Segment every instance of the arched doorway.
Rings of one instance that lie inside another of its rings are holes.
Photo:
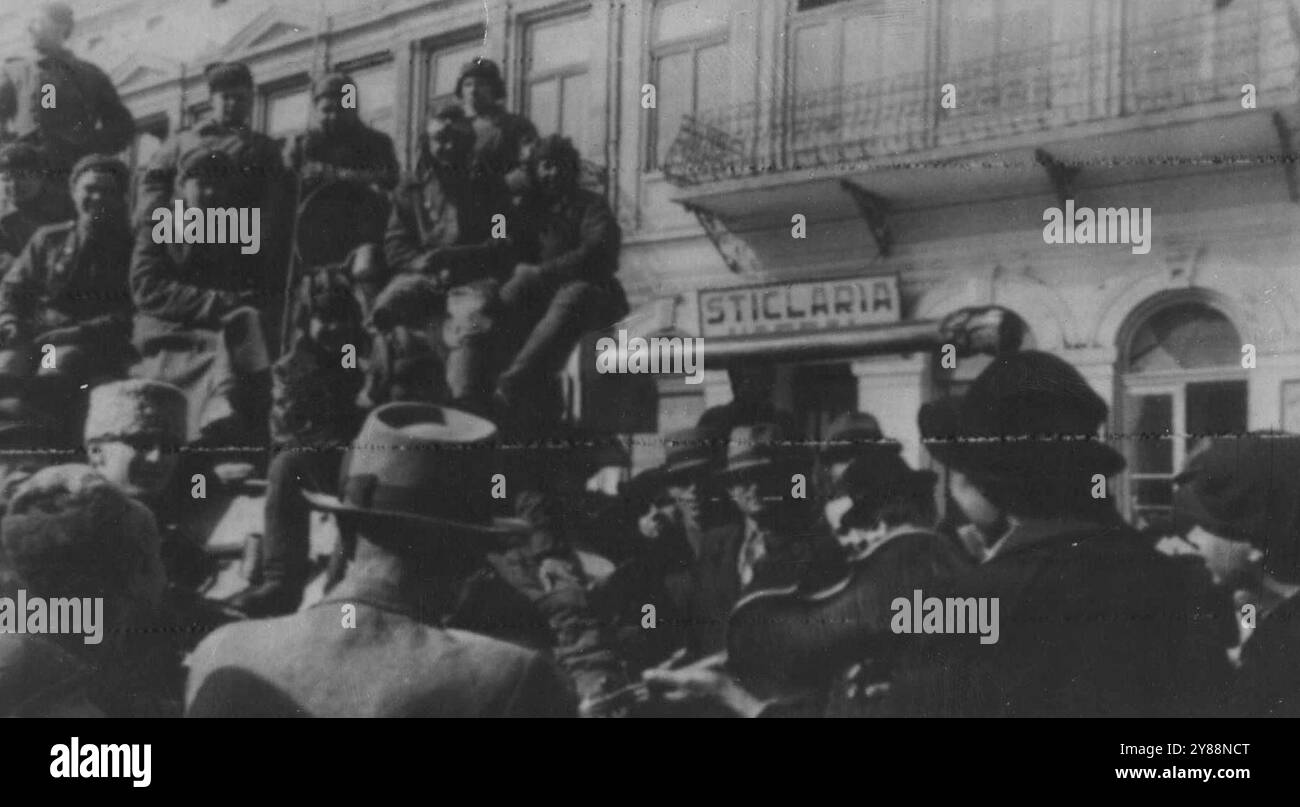
[[[1128,461],[1128,475],[1121,490],[1123,511],[1138,527],[1161,523],[1172,514],[1173,477],[1200,441],[1217,434],[1240,433],[1247,430],[1248,409],[1246,371],[1240,366],[1241,342],[1238,329],[1224,312],[1202,299],[1180,297],[1142,307],[1120,331],[1117,412],[1122,449]]]

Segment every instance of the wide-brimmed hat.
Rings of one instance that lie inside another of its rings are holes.
[[[632,478],[627,487],[629,495],[640,497],[648,496],[674,482],[695,475],[704,475],[714,460],[714,448],[718,441],[717,435],[705,429],[694,427],[668,433],[664,438],[665,460],[663,464],[643,471]]]
[[[1096,436],[1108,416],[1108,406],[1072,365],[1053,355],[1034,350],[998,356],[973,382],[967,394],[960,398],[947,398],[922,406],[918,419],[924,445],[939,462],[979,477],[1007,480],[1037,479],[1046,473],[1087,469],[1110,477],[1125,467],[1124,457]]]
[[[1243,435],[1217,438],[1188,458],[1181,472],[1175,477],[1174,522],[1184,526],[1196,525],[1225,538],[1249,543],[1264,552],[1264,570],[1285,582],[1297,582],[1300,578],[1300,435],[1277,432],[1256,432]]]
[[[420,403],[407,402],[382,405],[371,412],[343,460],[340,476],[340,496],[303,491],[312,507],[336,513],[349,513],[373,519],[396,519],[478,535],[509,535],[528,531],[528,524],[522,520],[494,517],[491,493],[497,468],[492,463],[497,428],[490,421],[456,409]]]
[[[729,434],[725,465],[714,474],[722,484],[733,482],[740,478],[774,470],[783,470],[799,464],[807,459],[802,446],[791,441],[791,437],[781,425],[774,423],[757,423],[737,426]]]
[[[901,445],[898,441],[885,438],[877,419],[869,413],[853,411],[844,413],[834,419],[829,426],[819,451],[821,458],[824,462],[831,463],[852,459],[869,452],[877,451],[888,454],[898,454],[901,450]]]

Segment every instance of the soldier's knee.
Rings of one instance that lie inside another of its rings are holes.
[[[559,288],[553,298],[549,307],[551,311],[572,312],[586,312],[599,302],[601,296],[598,290],[593,284],[583,281],[574,281],[565,284]]]

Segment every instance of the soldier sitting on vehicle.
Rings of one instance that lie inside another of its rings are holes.
[[[75,213],[60,181],[55,179],[44,153],[36,147],[25,143],[14,143],[0,149],[0,196],[11,209],[0,217],[0,273],[4,273],[21,252],[34,232],[42,226],[75,218]]]
[[[437,301],[434,313],[446,316],[445,335],[446,380],[452,400],[467,408],[483,411],[489,397],[491,354],[490,332],[496,291],[496,278],[509,263],[510,240],[493,237],[493,216],[509,210],[509,196],[502,182],[486,177],[476,179],[470,172],[473,132],[459,107],[449,107],[434,115],[422,140],[415,178],[406,182],[396,194],[385,240],[385,253],[389,266],[395,273],[426,277],[452,299],[446,304]]]
[[[127,222],[125,197],[129,174],[119,159],[105,155],[90,155],[79,160],[71,175],[77,219],[39,228],[0,282],[0,363],[4,374],[21,378],[37,375],[60,379],[26,391],[29,404],[43,409],[68,409],[69,429],[79,427],[81,407],[75,388],[122,376],[133,355],[130,342],[132,304],[127,284],[133,239]],[[78,403],[68,408],[68,394]],[[54,400],[40,400],[46,394]]]
[[[363,379],[354,362],[366,336],[362,327],[360,307],[344,277],[342,268],[337,266],[305,276],[299,284],[296,320],[290,347],[272,368],[273,390],[270,430],[274,454],[269,465],[260,581],[226,600],[227,604],[255,618],[294,612],[300,603],[309,577],[310,512],[301,490],[332,490],[336,483],[343,454],[360,427],[365,413],[356,405]],[[353,362],[346,361],[350,349]]]
[[[546,384],[549,376],[557,372],[584,333],[606,327],[628,314],[628,301],[616,276],[622,232],[612,211],[603,196],[579,187],[580,156],[571,141],[557,134],[542,139],[531,152],[528,167],[532,188],[524,200],[521,219],[525,229],[519,248],[523,260],[515,265],[511,278],[500,288],[499,299],[505,311],[503,336],[515,351],[513,360],[497,379],[496,400],[513,420],[523,415],[523,408],[550,421],[559,418],[558,387]]]
[[[183,389],[189,401],[189,438],[245,445],[264,444],[270,401],[270,378],[266,320],[279,316],[282,277],[273,261],[262,253],[244,254],[240,243],[156,243],[149,227],[139,231],[131,267],[130,286],[136,309],[134,340],[143,360],[130,370],[133,376],[167,381]],[[186,207],[204,210],[227,207],[236,189],[230,179],[237,169],[232,157],[213,146],[201,146],[184,157],[178,179]]]

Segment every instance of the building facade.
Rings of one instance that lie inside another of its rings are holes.
[[[635,307],[623,328],[641,335],[704,336],[707,371],[702,386],[681,379],[597,376],[589,349],[575,357],[575,387],[584,418],[631,435],[651,435],[691,424],[705,408],[730,399],[727,366],[759,363],[775,369],[777,403],[793,412],[811,440],[837,412],[855,407],[875,414],[913,462],[926,463],[914,418],[921,402],[963,388],[986,361],[972,356],[947,367],[939,323],[969,306],[1002,306],[1027,323],[1026,344],[1059,354],[1077,366],[1112,408],[1111,434],[1121,437],[1132,471],[1120,494],[1130,515],[1158,515],[1169,504],[1171,478],[1198,433],[1277,427],[1300,431],[1300,298],[1296,147],[1300,19],[1294,0],[634,0],[475,0],[275,3],[211,0],[165,3],[139,0],[99,9],[80,27],[73,47],[108,70],[139,123],[135,162],[206,109],[202,65],[222,58],[246,61],[259,84],[258,126],[284,138],[307,125],[310,75],[325,66],[347,68],[357,80],[362,118],[392,134],[406,164],[426,114],[450,100],[460,64],[480,54],[505,66],[510,107],[574,139],[625,229],[621,276]],[[1044,211],[1065,206],[1150,211],[1147,252],[1128,244],[1049,244],[1044,239]],[[637,439],[637,463],[655,461],[657,445]]]

